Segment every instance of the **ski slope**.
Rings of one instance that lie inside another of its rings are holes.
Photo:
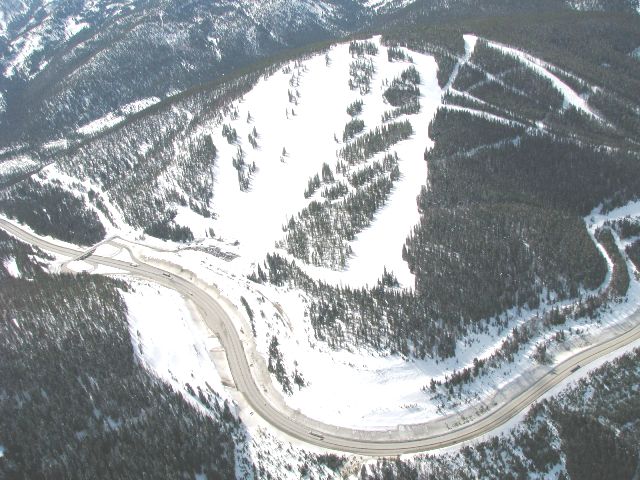
[[[379,53],[372,58],[376,70],[369,94],[349,89],[349,65],[353,61],[348,44],[336,45],[327,52],[291,66],[291,71],[283,69],[259,82],[242,100],[233,106],[235,110],[210,131],[218,150],[213,203],[218,218],[212,223],[215,233],[226,241],[239,243],[241,270],[247,271],[263,261],[267,253],[278,251],[276,246],[284,237],[283,226],[314,199],[322,200],[318,195],[308,199],[303,196],[308,180],[321,171],[323,162],[335,167],[338,150],[344,147],[342,132],[345,125],[351,118],[346,112],[347,106],[360,98],[364,104],[361,119],[366,123],[365,132],[382,124],[382,114],[391,109],[382,96],[389,82],[411,65],[407,62],[388,62],[386,48],[380,44],[380,37],[374,37]],[[431,144],[426,127],[440,104],[441,92],[437,82],[437,66],[433,57],[409,52],[421,77],[421,110],[419,114],[406,116],[415,130],[412,137],[391,147],[387,152],[398,154],[401,177],[384,207],[379,210],[370,226],[359,234],[351,244],[354,253],[343,272],[309,265],[302,266],[314,277],[333,283],[356,287],[375,284],[385,269],[394,273],[403,287],[411,288],[414,284],[414,278],[401,256],[403,245],[413,226],[420,222],[416,199],[428,176],[424,153]],[[236,154],[239,146],[245,154],[245,162],[256,166],[249,191],[241,191],[232,159]],[[228,125],[238,132],[238,145],[230,145],[222,135],[222,125]],[[253,149],[246,140],[255,127],[258,134],[258,149]],[[385,151],[368,160],[367,165],[383,158]],[[297,104],[288,101],[288,91],[295,92]]]

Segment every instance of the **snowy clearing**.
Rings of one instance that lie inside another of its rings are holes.
[[[115,126],[122,122],[126,118],[115,114],[112,112],[102,117],[92,121],[78,128],[76,131],[79,134],[85,136],[96,134],[107,129]]]
[[[3,262],[4,267],[11,276],[15,278],[21,278],[21,273],[17,265],[15,258],[11,257],[13,258],[6,259],[4,263]]]
[[[0,162],[0,180],[11,175],[20,175],[32,171],[40,165],[35,160],[28,156],[24,155],[22,156],[16,157]]]
[[[65,27],[65,37],[68,39],[72,38],[85,28],[89,27],[89,23],[79,21],[78,17],[70,17],[66,20]]]

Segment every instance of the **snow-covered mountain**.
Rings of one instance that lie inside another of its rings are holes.
[[[70,131],[130,103],[150,97],[161,98],[212,81],[259,58],[268,57],[286,49],[342,36],[348,33],[384,23],[387,18],[419,18],[440,12],[449,14],[502,13],[532,9],[527,5],[507,0],[476,1],[442,0],[195,0],[188,2],[157,0],[6,0],[0,7],[0,146]],[[584,9],[632,9],[632,2],[625,0],[615,2],[548,0],[545,5]]]
[[[351,0],[325,2],[281,0],[256,1],[198,0],[186,3],[151,0],[117,2],[104,0],[46,2],[34,0],[30,2],[3,3],[0,13],[0,90],[6,99],[10,131],[4,127],[6,138],[24,137],[24,131],[36,135],[83,124],[127,103],[151,96],[162,97],[220,77],[224,73],[285,49],[342,35],[367,23],[367,9],[358,2]]]

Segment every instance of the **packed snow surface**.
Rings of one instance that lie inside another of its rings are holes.
[[[132,291],[122,293],[127,304],[131,335],[135,351],[142,362],[159,377],[179,390],[185,392],[185,384],[189,383],[193,389],[199,387],[204,391],[208,391],[207,383],[216,393],[224,393],[224,387],[209,355],[209,351],[207,335],[200,324],[195,321],[184,299],[175,291],[141,281],[135,281]]]

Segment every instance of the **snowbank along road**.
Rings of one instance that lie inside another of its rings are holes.
[[[242,393],[253,410],[276,429],[291,437],[323,448],[372,456],[387,456],[433,450],[447,447],[483,436],[501,427],[550,390],[582,367],[596,360],[640,339],[640,310],[633,313],[631,318],[636,326],[612,339],[591,346],[554,367],[542,367],[534,372],[533,377],[526,382],[516,382],[495,395],[489,403],[475,407],[475,411],[465,412],[418,425],[400,426],[393,429],[371,431],[350,429],[323,424],[298,413],[282,411],[271,404],[263,394],[259,385],[268,379],[255,380],[242,343],[232,320],[224,309],[214,297],[196,285],[193,280],[144,262],[132,263],[91,254],[95,247],[85,251],[55,243],[35,235],[4,219],[0,219],[0,227],[17,238],[47,251],[73,259],[90,254],[85,260],[95,264],[118,269],[136,277],[152,281],[175,290],[195,303],[208,327],[218,336],[225,350],[236,387]]]

